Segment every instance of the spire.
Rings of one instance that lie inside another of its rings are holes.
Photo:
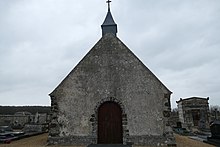
[[[109,0],[105,2],[108,3],[108,11],[105,19],[102,25],[101,24],[102,32],[102,36],[103,36],[108,33],[111,33],[116,36],[117,30],[117,25],[114,21],[110,10],[110,3],[111,1]]]

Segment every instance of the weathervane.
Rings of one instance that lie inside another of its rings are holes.
[[[110,11],[110,5],[111,1],[109,0],[107,0],[106,3],[108,3],[108,11]]]

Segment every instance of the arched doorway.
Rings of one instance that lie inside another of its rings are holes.
[[[108,101],[108,102],[103,103],[99,108],[98,111],[98,144],[122,144],[123,142],[122,136],[123,138],[122,129],[122,111],[120,107],[117,103]]]

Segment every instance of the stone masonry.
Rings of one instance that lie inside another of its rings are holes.
[[[123,112],[123,144],[132,143],[138,145],[159,145],[172,144],[174,141],[172,131],[169,125],[168,119],[170,116],[170,92],[146,66],[115,36],[111,34],[105,34],[98,42],[71,72],[67,76],[50,95],[51,96],[52,114],[49,135],[49,144],[71,144],[82,145],[94,143],[97,143],[97,109],[104,101],[113,101],[119,104]]]
[[[114,21],[110,11],[110,1],[108,1],[108,11],[102,27],[102,37],[78,64],[55,89],[50,95],[51,99],[51,108],[52,110],[48,141],[49,144],[86,145],[100,143],[106,144],[116,142],[114,143],[139,145],[160,146],[175,145],[174,137],[168,120],[171,112],[170,99],[171,92],[132,52],[117,36],[117,25]],[[114,132],[118,132],[115,139]],[[111,102],[111,107],[107,105],[105,105]]]

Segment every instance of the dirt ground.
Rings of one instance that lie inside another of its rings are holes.
[[[0,144],[0,147],[45,147],[47,143],[47,135],[49,134],[43,134],[41,135],[35,136],[19,140],[11,142],[10,144]],[[198,141],[191,139],[186,136],[182,136],[178,135],[175,134],[176,141],[177,143],[177,147],[214,147],[214,146]],[[51,147],[62,147],[60,146],[56,146],[52,145],[54,146],[48,146]],[[65,147],[76,147],[74,146],[62,146]],[[77,146],[80,147],[84,147],[82,146]]]
[[[215,146],[205,143],[203,143],[203,142],[191,139],[190,138],[186,136],[182,136],[175,134],[176,144],[177,142],[177,147],[213,147]]]

